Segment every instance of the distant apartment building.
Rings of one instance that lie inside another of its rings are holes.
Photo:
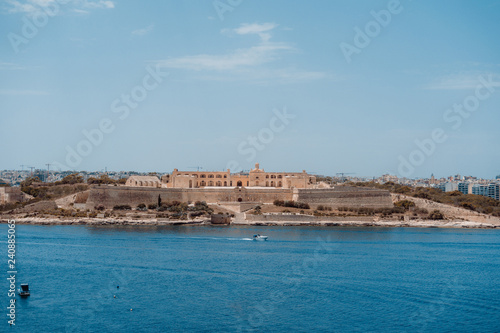
[[[491,183],[487,185],[475,184],[472,187],[472,194],[485,196],[498,200],[500,200],[500,184],[496,183]]]
[[[473,184],[472,183],[464,182],[460,182],[462,183],[458,183],[458,191],[459,191],[464,194],[468,194],[472,193],[472,188]]]
[[[444,192],[450,192],[458,190],[458,184],[453,182],[448,182],[444,183],[441,183],[437,185],[437,188],[441,189]]]

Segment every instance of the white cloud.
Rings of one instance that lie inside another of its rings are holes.
[[[270,31],[277,27],[278,25],[274,23],[265,23],[261,24],[257,23],[254,23],[250,24],[242,24],[240,27],[233,30],[236,34],[242,35],[251,34],[258,34],[262,41],[269,41],[271,37]]]
[[[258,34],[269,31],[274,29],[277,25],[273,23],[266,23],[262,24],[254,23],[252,24],[243,24],[238,28],[234,29],[234,31],[238,34],[242,35],[247,34]]]
[[[492,86],[500,86],[499,80],[500,76],[495,74],[487,73],[473,72],[475,73],[463,73],[444,76],[438,78],[433,81],[429,84],[424,87],[425,89],[434,90],[468,90],[475,89],[480,82],[479,79],[481,76],[485,78],[491,74],[495,82]]]
[[[150,24],[150,25],[144,28],[139,29],[132,31],[132,33],[131,34],[135,36],[142,36],[147,34],[151,32],[154,28],[154,24]]]
[[[231,30],[223,29],[220,33],[235,33],[239,35],[257,34],[262,39],[255,45],[250,47],[233,50],[224,54],[212,55],[214,54],[206,54],[192,55],[158,61],[158,64],[163,67],[196,71],[212,71],[212,73],[198,75],[197,78],[203,80],[225,81],[244,80],[255,82],[281,81],[292,82],[322,79],[326,77],[326,73],[322,72],[305,71],[292,68],[268,68],[271,66],[263,66],[277,61],[283,57],[287,51],[292,51],[296,49],[289,44],[282,42],[270,42],[271,33],[278,25],[274,23],[269,23],[259,24],[256,23],[252,24],[243,24],[239,27]]]
[[[83,9],[111,9],[115,7],[114,1],[104,0],[93,1],[85,0],[68,0],[65,2],[59,2],[55,0],[4,0],[7,4],[7,13],[21,13],[29,15],[32,15],[40,11],[46,10],[51,12],[55,11],[55,7],[60,12],[63,7],[71,8],[74,12],[86,14],[89,12]]]
[[[206,55],[206,54],[169,59],[161,61],[161,65],[169,68],[173,68],[195,70],[232,70],[243,67],[247,67],[259,65],[278,59],[277,52],[283,50],[289,50],[293,48],[284,43],[263,43],[263,44],[245,49],[239,49],[224,55]]]
[[[82,4],[83,7],[86,8],[98,8],[111,9],[115,7],[115,5],[113,1],[100,0],[98,1],[92,1],[84,0]]]
[[[28,69],[25,67],[14,63],[6,62],[1,62],[0,60],[0,70],[23,70]]]

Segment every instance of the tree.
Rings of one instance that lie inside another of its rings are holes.
[[[429,219],[434,220],[442,220],[444,219],[444,215],[438,210],[433,210],[429,215]]]
[[[41,182],[39,178],[37,177],[29,177],[20,183],[21,188],[25,187],[29,187],[30,186],[34,183],[39,182]]]
[[[79,173],[73,173],[75,174],[71,174],[63,178],[61,181],[62,184],[72,184],[83,183],[83,177],[78,174]]]
[[[402,200],[395,203],[394,206],[399,207],[401,207],[405,209],[405,210],[409,210],[410,208],[415,206],[415,203],[413,201],[407,200]]]

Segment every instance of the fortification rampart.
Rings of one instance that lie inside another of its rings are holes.
[[[159,195],[163,203],[175,201],[186,202],[205,201],[209,203],[230,202],[264,202],[271,203],[275,200],[292,200],[292,190],[286,189],[255,189],[241,188],[219,189],[206,188],[202,189],[153,188],[128,187],[124,186],[95,186],[91,188],[88,200],[86,205],[87,209],[92,209],[98,205],[102,205],[106,208],[112,208],[116,205],[129,205],[133,207],[141,203],[148,204],[157,203]]]
[[[266,214],[260,215],[246,214],[246,220],[253,222],[319,222],[321,221],[332,222],[353,221],[351,220],[371,222],[375,219],[372,217],[359,216],[353,217],[348,217],[320,216],[316,216],[297,214],[296,215],[290,214]]]
[[[390,192],[383,190],[359,188],[343,186],[339,186],[331,189],[298,189],[294,190],[294,200],[307,203],[314,206],[321,205],[329,206],[333,208],[346,207],[361,207],[374,208],[393,207]]]
[[[88,210],[102,204],[105,208],[112,208],[116,205],[129,205],[133,207],[141,203],[148,204],[158,203],[158,195],[164,203],[174,201],[187,202],[204,201],[208,203],[239,202],[249,202],[272,203],[276,200],[294,200],[308,203],[313,206],[326,205],[335,208],[344,206],[353,207],[364,207],[377,208],[393,206],[389,191],[341,187],[330,189],[271,189],[236,187],[238,188],[215,188],[193,189],[163,188],[129,187],[125,186],[92,186],[85,206]]]

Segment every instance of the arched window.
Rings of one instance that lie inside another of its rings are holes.
[[[223,177],[219,174],[215,176],[217,177],[215,178],[221,178]]]
[[[201,174],[200,177],[201,178],[206,178],[206,175],[205,174]]]
[[[280,180],[278,183],[278,187],[282,187],[282,183]]]
[[[222,186],[222,185],[221,181],[217,181],[216,186]]]
[[[230,181],[230,186],[232,186],[232,181]]]
[[[249,181],[247,181],[246,184],[246,186],[249,186]]]
[[[227,181],[224,181],[224,186],[227,186]]]
[[[270,178],[269,177],[269,175],[266,175],[266,179]]]
[[[208,187],[209,186],[213,186],[213,181],[209,181]]]
[[[274,187],[274,181],[271,181],[271,187]]]
[[[200,186],[206,186],[206,185],[205,181],[201,181]]]
[[[278,175],[278,179],[282,179],[282,175]]]
[[[223,178],[227,178],[227,177],[226,173],[223,177]]]
[[[237,184],[237,186],[241,187],[242,186],[242,182],[240,181],[238,181]]]
[[[212,174],[208,175],[208,178],[214,178],[214,176],[215,175]]]

